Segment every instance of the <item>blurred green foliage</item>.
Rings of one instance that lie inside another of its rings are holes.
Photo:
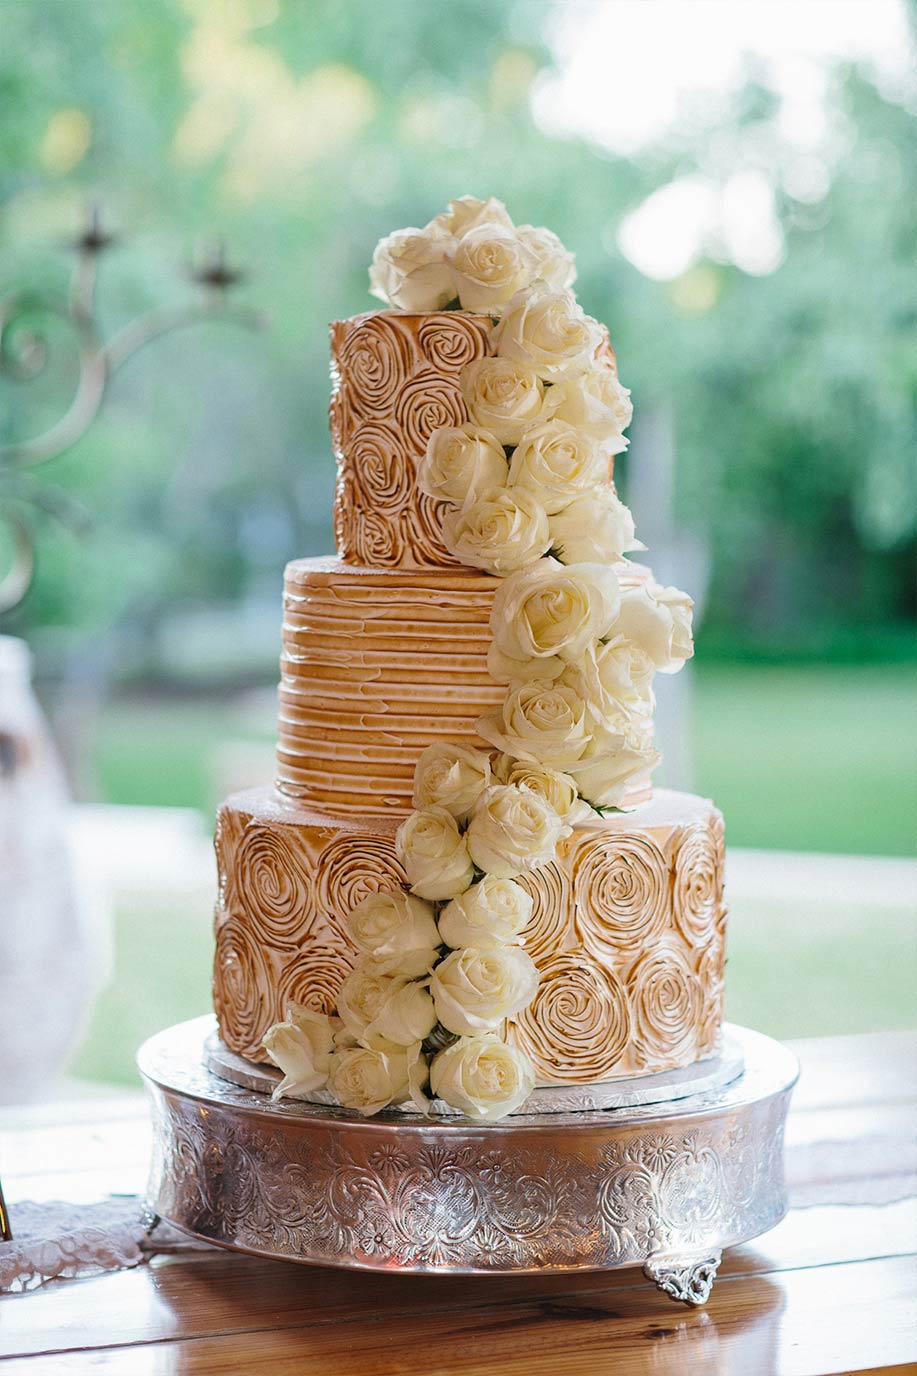
[[[608,324],[639,415],[663,406],[676,417],[678,520],[710,544],[712,575],[707,614],[711,642],[867,657],[913,641],[917,539],[917,242],[909,194],[917,179],[913,118],[854,68],[835,67],[828,87],[834,151],[823,196],[794,200],[786,171],[798,154],[780,134],[780,97],[761,68],[711,120],[687,120],[633,159],[541,130],[532,118],[530,92],[554,60],[545,38],[555,5],[484,0],[287,0],[93,0],[3,0],[0,52],[0,247],[5,281],[66,289],[66,258],[58,250],[91,195],[105,202],[125,239],[102,263],[101,315],[109,327],[183,292],[178,273],[205,232],[221,231],[253,274],[245,293],[274,319],[263,338],[211,324],[155,344],[117,379],[102,418],[76,448],[44,470],[94,513],[94,535],[83,542],[50,523],[41,528],[38,579],[7,630],[63,625],[79,637],[119,628],[118,668],[149,669],[157,624],[176,602],[234,601],[275,585],[283,559],[329,549],[333,468],[327,434],[327,320],[367,308],[366,267],[377,239],[395,227],[424,221],[456,194],[500,195],[518,220],[551,225],[578,255],[580,300]],[[670,283],[646,279],[618,251],[619,222],[659,186],[696,171],[714,180],[751,166],[773,179],[787,254],[777,272],[755,277],[710,256]],[[62,338],[47,376],[25,388],[0,381],[0,439],[22,436],[52,415],[75,370]]]

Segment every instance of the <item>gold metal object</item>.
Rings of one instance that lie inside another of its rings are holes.
[[[0,1183],[0,1242],[4,1242],[11,1241],[13,1236],[9,1213],[4,1198],[2,1188],[2,1183]]]

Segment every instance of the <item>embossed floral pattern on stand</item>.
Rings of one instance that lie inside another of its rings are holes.
[[[161,1210],[201,1236],[319,1263],[442,1271],[604,1267],[632,1264],[657,1255],[689,1254],[751,1236],[773,1224],[783,1211],[782,1133],[786,1097],[768,1097],[745,1111],[708,1115],[690,1127],[635,1122],[621,1129],[589,1132],[551,1144],[546,1130],[532,1146],[500,1135],[486,1149],[453,1133],[435,1142],[417,1131],[391,1139],[327,1121],[310,1124],[299,1119],[269,1123],[262,1117],[216,1110],[202,1120],[194,1102],[156,1092],[158,1157],[152,1184]]]

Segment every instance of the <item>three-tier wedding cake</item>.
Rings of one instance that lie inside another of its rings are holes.
[[[516,1112],[545,1086],[586,1087],[686,1066],[715,1054],[721,1029],[725,926],[722,818],[707,799],[651,788],[653,675],[675,672],[692,652],[689,598],[624,556],[642,549],[611,477],[632,411],[606,332],[575,301],[573,258],[549,230],[514,225],[501,202],[462,197],[424,228],[398,231],[379,243],[370,272],[372,289],[389,307],[332,324],[331,428],[338,473],[334,512],[338,557],[296,560],[286,568],[276,783],[225,800],[215,834],[219,869],[214,997],[221,1039],[231,1051],[284,1072],[274,1094],[334,1103],[369,1115],[389,1106],[492,1120]]]

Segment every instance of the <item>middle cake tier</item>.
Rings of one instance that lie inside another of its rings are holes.
[[[327,558],[294,561],[285,570],[284,609],[278,727],[278,786],[282,792],[337,814],[405,814],[410,810],[414,768],[423,748],[440,739],[484,746],[475,733],[476,718],[502,701],[505,690],[488,675],[489,617],[496,586],[494,578],[464,570],[373,570]]]
[[[296,560],[286,567],[278,725],[277,784],[281,792],[335,815],[405,815],[410,811],[415,765],[424,748],[438,741],[460,742],[487,749],[474,730],[478,717],[501,704],[507,690],[488,674],[487,653],[492,637],[488,618],[500,580],[465,569],[374,569],[352,566],[332,557]],[[645,567],[621,563],[616,570],[622,588],[647,578]],[[635,791],[634,800],[649,795],[644,786]]]

